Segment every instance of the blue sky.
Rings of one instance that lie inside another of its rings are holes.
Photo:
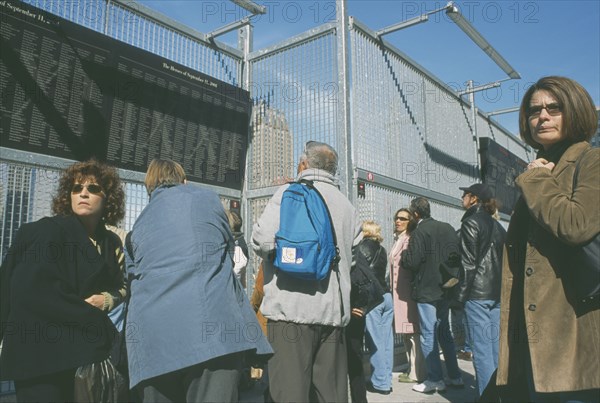
[[[473,1],[455,1],[463,15],[520,74],[523,79],[507,81],[500,88],[477,93],[476,106],[487,112],[518,106],[523,95],[529,85],[544,75],[564,75],[579,81],[588,91],[596,104],[600,106],[600,0],[569,1],[565,0],[519,1]],[[428,22],[386,35],[387,40],[453,88],[463,87],[466,80],[474,80],[476,84],[486,84],[506,77],[505,73],[498,67],[443,13],[431,15]],[[254,19],[254,49],[259,50],[334,19],[335,1],[311,0],[284,1],[279,0],[254,1],[267,7],[268,14]],[[206,33],[245,16],[247,12],[228,1],[214,0],[159,0],[155,1],[142,1],[145,5],[201,32]],[[347,0],[348,13],[372,29],[377,30],[444,6],[446,1]],[[497,120],[513,133],[517,134],[517,113],[496,116]],[[218,38],[232,46],[236,45],[236,37],[233,33]]]

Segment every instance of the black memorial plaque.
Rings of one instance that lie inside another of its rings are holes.
[[[520,194],[515,184],[515,178],[525,170],[527,163],[500,145],[489,138],[480,138],[480,148],[482,168],[482,181],[492,188],[499,205],[499,211],[508,215],[512,214],[514,206]]]
[[[159,56],[121,42],[18,1],[0,1],[1,22],[0,31],[0,88],[2,96],[0,134],[0,144],[5,147],[78,160],[94,157],[124,169],[144,172],[152,158],[170,158],[182,164],[189,180],[241,190],[247,143],[251,105],[248,92]]]

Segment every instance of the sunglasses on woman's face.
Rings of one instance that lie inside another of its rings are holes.
[[[71,190],[72,195],[73,194],[79,194],[84,190],[82,189],[87,188],[88,192],[95,195],[100,194],[104,191],[103,190],[101,186],[97,184],[89,184],[85,185],[79,184],[74,184]]]
[[[394,218],[394,221],[398,220],[403,221],[409,221],[410,219],[406,217],[398,216]]]

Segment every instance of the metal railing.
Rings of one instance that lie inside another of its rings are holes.
[[[116,39],[159,55],[228,83],[247,88],[254,104],[244,186],[242,191],[213,187],[222,197],[224,205],[232,198],[241,197],[246,237],[250,237],[252,225],[279,184],[294,176],[297,163],[305,142],[311,139],[326,142],[337,148],[340,157],[338,177],[341,190],[350,196],[363,219],[375,219],[391,237],[392,225],[390,218],[397,209],[407,205],[415,195],[425,195],[432,200],[432,216],[458,226],[462,212],[458,200],[458,186],[467,186],[477,179],[477,158],[471,135],[470,108],[451,88],[356,19],[344,20],[340,11],[337,22],[324,24],[268,48],[245,53],[217,41],[208,41],[206,35],[183,25],[137,2],[121,0],[90,0],[86,1],[26,0],[26,2]],[[3,149],[0,158],[0,211],[2,218],[0,252],[5,253],[15,231],[23,222],[34,220],[50,213],[50,195],[55,187],[58,171],[73,161]],[[489,137],[525,161],[531,157],[523,143],[480,112],[477,116],[478,135]],[[147,202],[141,173],[121,171],[127,191],[127,214],[122,226],[129,229]],[[358,178],[368,181],[364,200],[354,195]],[[253,257],[247,271],[249,291],[253,283],[252,275],[257,263]],[[345,64],[342,36],[348,34],[349,64]]]

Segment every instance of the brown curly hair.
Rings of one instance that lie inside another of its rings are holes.
[[[63,172],[59,181],[59,186],[57,192],[52,201],[52,210],[55,215],[73,215],[71,204],[71,190],[76,181],[80,181],[92,176],[102,188],[106,196],[102,218],[105,224],[112,225],[117,225],[123,218],[125,214],[125,194],[117,170],[111,166],[93,159],[82,162],[78,162],[70,166]]]

